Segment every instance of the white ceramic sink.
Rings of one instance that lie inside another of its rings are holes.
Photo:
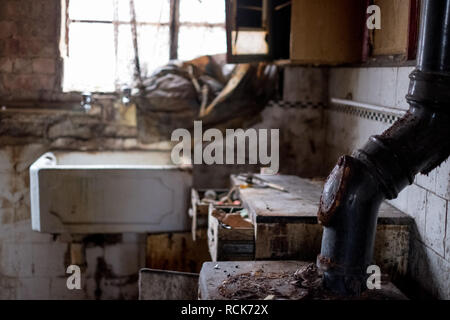
[[[187,214],[192,177],[190,165],[172,165],[169,151],[103,151],[99,152],[63,152],[45,153],[30,166],[30,182],[32,225],[33,230],[50,233],[111,233],[134,232],[157,232],[180,231],[188,229]]]

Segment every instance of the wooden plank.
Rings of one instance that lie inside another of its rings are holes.
[[[139,300],[193,300],[197,299],[198,293],[198,283],[199,275],[194,273],[189,273],[172,271],[149,269],[144,268],[139,271]]]
[[[316,182],[290,175],[256,175],[269,182],[277,184],[287,189],[289,192],[283,192],[269,188],[243,188],[239,189],[239,194],[243,204],[249,211],[249,215],[254,225],[261,223],[275,223],[290,222],[317,223],[317,214],[320,202],[320,198],[322,191],[322,182]],[[378,224],[408,224],[412,222],[411,218],[404,213],[384,201],[379,209]],[[232,186],[244,183],[232,174],[231,179]]]
[[[227,189],[199,189],[191,188],[191,210],[188,212],[192,219],[191,228],[192,233],[192,237],[195,242],[196,238],[196,232],[197,228],[207,227],[207,223],[209,207],[209,203],[202,201],[204,195],[207,190],[212,190],[217,193],[218,198],[220,195],[227,194],[229,190]]]
[[[315,260],[320,251],[323,227],[317,222],[316,216],[318,209],[323,183],[293,176],[283,175],[267,176],[257,175],[270,182],[275,183],[287,189],[289,193],[282,192],[268,188],[240,188],[239,193],[243,206],[247,208],[252,221],[255,226],[255,259],[259,260],[276,259],[298,259],[311,261]],[[379,209],[378,222],[375,242],[374,259],[384,272],[388,272],[394,279],[405,276],[407,267],[409,243],[409,227],[413,219],[384,201]],[[244,183],[235,176],[231,176],[231,184],[236,185]]]
[[[373,51],[373,55],[394,55],[399,54],[407,56],[408,48],[409,28],[410,6],[411,0],[376,0],[373,2],[381,8],[381,29],[374,30]]]
[[[314,261],[320,252],[323,228],[320,224],[295,223],[259,223],[256,229],[257,236],[255,240],[255,260],[283,259],[299,259],[307,261]],[[409,225],[401,225],[379,224],[377,227],[374,249],[374,258],[375,264],[379,265],[383,272],[389,274],[392,280],[396,280],[406,276],[409,253],[409,246],[410,236]]]
[[[196,233],[196,241],[192,240],[191,232],[183,232],[156,234],[147,235],[146,262],[146,268],[198,273],[203,262],[211,260],[209,255],[207,242],[206,229],[198,229]]]
[[[289,192],[283,192],[269,188],[261,188],[255,187],[240,189],[239,194],[244,206],[249,210],[249,214],[254,224],[262,221],[267,222],[271,221],[280,222],[279,218],[286,217],[293,221],[297,217],[316,217],[321,191],[320,187],[310,182],[309,180],[290,175],[276,175],[270,176],[256,175],[270,182],[283,186]],[[232,185],[244,183],[234,175],[230,177]],[[278,218],[275,220],[270,218]]]
[[[253,260],[254,256],[254,249],[255,245],[254,238],[254,228],[234,228],[228,229],[221,225],[217,219],[211,214],[215,207],[219,207],[225,211],[237,208],[232,207],[214,206],[211,204],[208,217],[208,246],[212,261],[244,260]]]
[[[259,260],[278,259],[299,259],[307,261],[314,261],[320,252],[322,237],[322,232],[323,228],[320,224],[300,223],[259,223],[256,228],[255,249],[255,259]]]
[[[299,63],[326,64],[335,64],[359,62],[362,58],[365,8],[366,0],[296,0],[292,2],[291,35],[291,45],[290,60]]]

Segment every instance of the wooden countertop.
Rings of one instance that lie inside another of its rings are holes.
[[[283,192],[270,188],[252,187],[239,189],[240,197],[254,224],[260,223],[285,222],[317,223],[317,215],[323,182],[306,179],[291,175],[255,175],[269,182],[277,184],[288,190],[290,192]],[[407,215],[386,202],[383,202],[380,208],[378,218],[378,224],[408,224],[412,222],[412,218]],[[231,175],[231,182],[232,186],[246,183],[235,175]]]

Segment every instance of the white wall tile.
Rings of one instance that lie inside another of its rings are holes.
[[[425,243],[431,248],[443,257],[444,257],[445,247],[444,248],[446,226],[447,202],[443,199],[430,192],[427,193],[426,218],[426,232]]]
[[[4,207],[13,205],[15,200],[14,197],[13,192],[13,188],[15,181],[15,177],[13,173],[11,172],[4,171],[0,171],[0,207]]]
[[[32,258],[32,244],[12,243],[4,241],[1,245],[0,256],[0,274],[4,276],[13,277],[33,277]]]
[[[32,271],[34,276],[43,277],[64,277],[66,273],[65,257],[68,252],[68,243],[52,242],[54,243],[42,243],[32,244]]]
[[[30,220],[25,220],[21,221],[16,221],[13,225],[8,227],[11,234],[8,239],[17,243],[35,243],[33,244],[42,243],[48,243],[53,241],[53,235],[30,230],[30,226],[31,222]]]
[[[395,107],[405,110],[409,110],[409,105],[406,101],[405,97],[408,92],[409,84],[410,80],[409,78],[409,74],[413,71],[415,67],[399,67],[397,73],[396,92],[395,103]]]
[[[13,171],[14,165],[12,161],[12,147],[6,146],[7,147],[2,147],[0,150],[0,173],[5,172],[9,172]]]
[[[16,289],[16,299],[27,299],[33,300],[37,299],[41,300],[41,299],[45,300],[49,299],[50,285],[50,278],[40,278],[36,277],[30,278],[25,278],[21,277],[19,281],[18,287]]]
[[[86,284],[86,280],[82,273],[81,280],[81,289],[73,289],[71,290],[67,288],[67,278],[71,275],[67,274],[67,277],[55,278],[50,278],[50,286],[49,299],[64,300],[79,300],[88,298],[85,290]]]
[[[436,170],[433,170],[426,175],[424,174],[417,174],[415,178],[415,183],[420,186],[424,188],[433,192],[435,192],[436,188]]]
[[[0,147],[0,299],[77,299],[87,297],[87,282],[80,291],[68,291],[65,285],[67,277],[65,272],[68,252],[68,242],[60,237],[54,239],[53,235],[36,232],[31,230],[29,203],[28,172],[28,167],[38,156],[47,151],[45,146],[38,144],[33,144],[25,146]],[[129,273],[131,267],[135,274],[145,263],[145,235],[135,236],[131,234],[124,237],[124,241],[128,243],[129,247],[124,248],[118,257],[114,257],[114,252],[109,256],[111,268],[121,273]],[[101,288],[103,292],[102,298],[137,297],[137,282],[127,283],[129,277],[123,276],[111,285],[105,285]],[[89,273],[93,276],[96,272],[97,264],[96,257],[105,255],[101,246],[86,250],[90,264],[82,273],[83,278]],[[92,290],[90,297],[95,298]],[[95,280],[92,289],[95,290]],[[115,263],[119,264],[116,268]]]
[[[27,171],[30,165],[40,156],[47,151],[47,147],[42,144],[30,144],[23,146],[15,146],[15,152],[18,156],[16,162],[16,170],[19,172]]]
[[[381,106],[399,108],[406,110],[410,107],[406,102],[405,96],[407,93],[409,85],[409,75],[415,67],[382,67],[378,68],[332,68],[330,72],[329,91],[330,97],[345,98],[351,92],[353,100]]]
[[[413,234],[415,246],[412,251],[415,258],[411,260],[409,267],[412,271],[412,276],[439,297],[450,299],[450,220],[447,214],[448,201],[450,197],[450,159],[427,175],[417,175],[414,184],[404,189],[396,199],[391,200],[390,203],[414,218],[417,232]],[[330,76],[329,89],[330,97],[345,98],[350,91],[355,101],[406,110],[410,108],[405,99],[409,85],[409,75],[415,67],[402,67],[400,68],[330,68]],[[327,164],[334,164],[336,156],[362,146],[370,135],[380,133],[390,125],[335,111],[326,111],[326,126]]]
[[[446,204],[447,206],[447,219],[446,230],[445,249],[445,258],[449,263],[450,261],[450,220],[449,209],[450,203],[448,200]]]
[[[425,234],[426,210],[427,198],[427,191],[424,189],[414,184],[413,184],[406,190],[408,199],[407,202],[407,212],[410,216],[414,218],[419,234],[420,240],[424,242]]]
[[[354,150],[363,146],[372,135],[380,134],[389,127],[389,124],[359,117],[340,112],[332,111],[326,111],[327,124],[326,137],[326,144],[335,147],[340,148],[344,151],[341,153],[348,153],[343,150]]]
[[[328,94],[327,93],[328,73],[326,68],[300,67],[285,67],[284,73],[283,100],[292,102],[301,101],[324,102]]]
[[[426,253],[429,259],[429,268],[422,273],[424,278],[430,277],[433,284],[431,291],[436,298],[450,300],[450,263],[438,255],[433,253],[430,249],[426,248]],[[424,273],[427,272],[427,274]]]
[[[87,269],[85,271],[87,277],[94,277],[96,271],[97,265],[97,259],[100,257],[104,257],[104,248],[97,246],[93,247],[86,247],[85,250],[85,257],[87,265]]]
[[[17,289],[19,282],[19,278],[5,277],[0,276],[0,299],[3,300],[12,300],[16,299],[16,287]]]
[[[112,245],[105,247],[105,259],[106,263],[112,266],[114,274],[121,276],[125,276],[137,273],[139,269],[145,266],[141,260],[141,256],[140,252],[145,251],[145,247],[138,244],[120,244]]]
[[[397,68],[339,68],[330,70],[330,97],[345,98],[351,92],[353,100],[377,105],[388,106],[394,106],[396,99],[397,75]]]
[[[450,159],[447,159],[447,160],[434,170],[435,172],[436,170],[436,186],[435,190],[438,195],[448,200],[450,200]]]
[[[388,201],[389,203],[398,209],[403,212],[408,212],[408,196],[411,191],[409,190],[415,186],[411,185],[409,186],[408,186],[400,192],[396,198]]]
[[[397,77],[397,68],[388,67],[386,68],[373,68],[379,70],[373,71],[378,73],[377,81],[379,81],[379,90],[373,100],[370,101],[371,103],[388,107],[395,106]]]
[[[126,233],[122,234],[122,242],[125,243],[139,243],[146,244],[147,239],[147,235],[146,234],[130,233]]]
[[[371,83],[378,86],[378,83],[374,79],[374,74],[369,72],[368,68],[361,68],[357,69],[353,69],[352,72],[356,72],[356,76],[355,80],[356,80],[353,88],[350,88],[353,96],[353,100],[363,102],[368,102],[369,93],[371,89]]]
[[[410,263],[410,272],[413,278],[426,290],[437,298],[442,299],[450,299],[450,263],[437,254],[431,249],[426,247],[420,242],[413,240],[411,243],[412,248],[411,253],[412,253]]]
[[[353,94],[353,89],[357,82],[357,77],[358,69],[352,68],[333,68],[330,70],[329,83],[329,96],[337,98],[346,98],[349,92]]]

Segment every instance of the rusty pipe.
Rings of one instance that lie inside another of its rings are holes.
[[[366,144],[350,156],[342,156],[326,180],[322,194],[318,214],[318,220],[324,227],[321,250],[316,263],[324,272],[324,285],[337,293],[348,295],[358,295],[366,289],[367,268],[372,262],[378,210],[383,200],[396,198],[399,192],[414,181],[415,175],[419,173],[427,174],[447,158],[450,154],[450,1],[423,0],[422,4],[417,63],[415,70],[410,74],[410,85],[406,99],[410,106],[405,115],[380,135],[372,136]]]

